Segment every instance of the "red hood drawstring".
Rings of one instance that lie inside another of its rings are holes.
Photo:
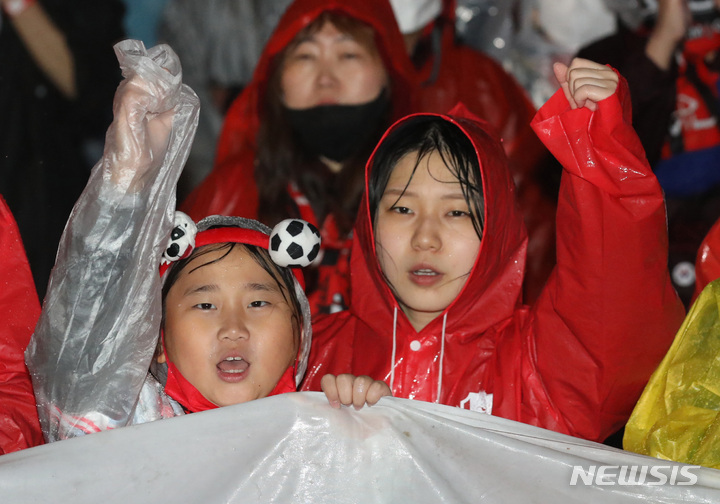
[[[439,370],[437,392],[435,403],[439,403],[440,401],[442,389],[443,365],[445,349],[445,338],[448,312],[446,312],[443,317],[442,331],[441,336],[441,344],[439,362]],[[391,366],[390,389],[393,390],[395,374],[397,342],[397,318],[398,308],[396,304],[394,308],[393,319],[393,342],[391,358]]]

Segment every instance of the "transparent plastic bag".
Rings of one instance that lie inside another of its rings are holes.
[[[171,48],[162,44],[147,51],[141,41],[126,40],[114,46],[124,78],[114,98],[114,120],[108,130],[103,157],[93,169],[88,183],[72,212],[62,238],[38,325],[26,352],[26,362],[31,373],[43,432],[48,442],[71,437],[89,425],[100,430],[130,424],[157,344],[161,320],[159,261],[173,224],[176,184],[190,149],[197,124],[199,105],[195,92],[183,84],[179,60]]]

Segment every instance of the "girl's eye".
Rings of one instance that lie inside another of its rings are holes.
[[[215,309],[215,305],[211,303],[200,303],[196,305],[195,306],[195,307],[201,310],[210,310]]]
[[[459,217],[470,216],[469,212],[460,210],[454,210],[450,212],[449,211],[449,215],[453,217]]]
[[[341,54],[341,58],[344,59],[356,59],[360,57],[360,54],[355,52],[346,52]]]
[[[312,59],[313,55],[309,53],[296,53],[293,57],[292,59],[296,61],[308,61]]]
[[[249,306],[252,308],[260,308],[266,306],[268,306],[270,303],[266,301],[252,301]]]
[[[308,60],[314,58],[315,54],[315,51],[312,44],[304,43],[291,52],[289,56],[291,60]]]
[[[400,206],[395,206],[391,208],[391,211],[401,214],[410,214],[411,210],[409,208]]]

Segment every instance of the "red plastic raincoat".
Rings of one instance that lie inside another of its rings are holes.
[[[7,453],[42,444],[43,438],[40,428],[30,376],[25,365],[24,352],[34,329],[40,313],[40,306],[30,270],[15,221],[3,198],[0,197],[0,275],[2,286],[0,290],[0,310],[2,323],[0,327],[0,454]]]
[[[353,373],[392,382],[393,395],[469,408],[592,440],[603,440],[624,424],[649,376],[666,351],[683,319],[684,309],[672,287],[667,270],[667,237],[663,196],[630,123],[629,97],[623,79],[617,94],[601,102],[595,113],[586,108],[571,110],[562,92],[555,93],[533,120],[533,129],[564,167],[557,217],[557,265],[535,304],[522,306],[520,294],[526,256],[526,235],[523,220],[514,202],[513,186],[500,145],[487,132],[487,125],[476,121],[460,107],[443,118],[459,126],[473,142],[479,154],[485,199],[485,229],[478,258],[462,292],[443,314],[417,333],[399,308],[378,267],[366,197],[361,204],[352,254],[352,302],[349,310],[317,319],[308,373],[303,390],[317,390],[323,374]]]

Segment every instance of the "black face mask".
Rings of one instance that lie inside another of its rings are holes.
[[[387,93],[384,89],[375,100],[361,105],[324,105],[301,110],[285,108],[290,125],[298,141],[308,154],[324,157],[337,162],[343,162],[358,152],[368,141],[380,126],[386,112],[389,103]]]

